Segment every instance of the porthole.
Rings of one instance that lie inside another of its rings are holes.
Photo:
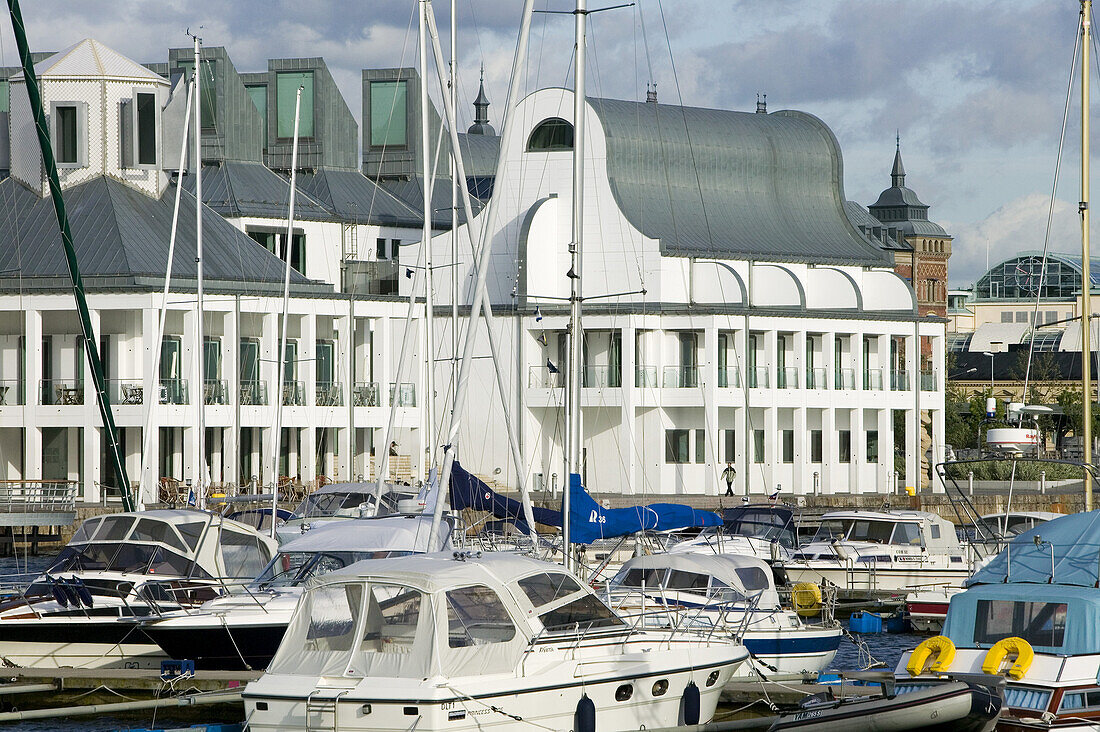
[[[652,689],[652,694],[655,698],[663,695],[667,692],[669,684],[668,679],[662,679],[654,682]]]
[[[618,687],[615,692],[615,700],[621,702],[629,700],[633,694],[633,684],[623,684]]]
[[[717,683],[720,673],[718,670],[713,670],[708,676],[705,683],[706,687],[710,687]]]

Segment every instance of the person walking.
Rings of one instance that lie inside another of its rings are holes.
[[[725,496],[735,496],[732,487],[736,475],[736,471],[731,462],[727,462],[727,466],[722,473],[722,478],[725,482],[727,486]]]

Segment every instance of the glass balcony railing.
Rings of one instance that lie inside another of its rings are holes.
[[[352,392],[353,406],[372,407],[376,407],[380,406],[379,391],[379,386],[378,382],[356,382]]]
[[[934,371],[922,371],[920,374],[920,387],[922,391],[936,391],[938,380],[937,376],[938,372],[933,370]]]
[[[586,388],[617,388],[621,386],[621,368],[613,366],[593,366],[584,368],[583,375],[582,386]]]
[[[806,376],[806,389],[828,389],[827,376],[827,369],[819,367],[817,368],[807,369]]]
[[[783,389],[794,389],[798,388],[798,372],[797,367],[785,367],[777,370],[777,387]]]
[[[855,390],[855,378],[854,369],[848,368],[840,368],[835,370],[834,388],[838,390]]]
[[[529,377],[528,386],[531,388],[559,388],[564,387],[564,374],[561,370],[556,371],[552,371],[545,365],[539,366],[531,366],[529,369]]]
[[[139,405],[144,403],[144,388],[142,380],[128,379],[107,379],[106,384],[108,397],[113,405]]]
[[[41,383],[41,405],[80,405],[84,403],[83,386],[80,382],[68,380],[43,379]]]
[[[698,366],[668,366],[663,368],[662,381],[662,388],[697,388],[700,384]]]
[[[343,402],[342,385],[338,382],[324,381],[322,382],[317,382],[315,388],[315,402],[316,406],[326,406],[330,407],[343,406]]]
[[[243,406],[260,406],[268,404],[268,400],[267,385],[265,381],[257,380],[243,380],[240,384],[240,404]]]
[[[657,366],[636,365],[635,370],[635,388],[656,388],[658,384],[657,379]]]
[[[416,407],[415,386],[413,383],[402,383],[400,384],[390,383],[389,388],[389,393],[390,403],[393,404],[396,397],[396,405],[402,407]]]
[[[896,391],[907,391],[910,387],[910,383],[908,371],[904,370],[894,370],[890,372],[890,389]]]
[[[739,388],[741,384],[739,371],[734,367],[727,366],[718,370],[718,388]]]
[[[296,381],[284,381],[282,389],[282,404],[285,406],[305,406],[305,392],[303,382],[295,380]]]
[[[227,380],[208,379],[204,383],[204,404],[209,405],[224,405],[229,404],[229,391]]]
[[[864,371],[863,377],[863,390],[883,390],[883,369],[869,369]]]
[[[767,367],[755,367],[748,370],[749,388],[768,388],[770,383],[769,372]]]
[[[189,403],[189,397],[188,382],[183,379],[160,379],[159,386],[158,400],[160,404],[184,405]]]

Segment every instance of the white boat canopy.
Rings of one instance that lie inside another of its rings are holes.
[[[618,573],[609,583],[612,589],[639,589],[644,584],[647,590],[683,591],[706,595],[718,602],[745,602],[759,593],[758,607],[766,611],[781,607],[770,566],[761,559],[744,555],[711,555],[700,553],[661,553],[633,558],[624,563]]]
[[[296,538],[285,543],[279,548],[283,552],[314,552],[333,551],[356,552],[399,551],[427,553],[432,520],[432,515],[397,515],[374,518],[354,519],[319,524]],[[450,551],[451,524],[445,520],[440,527],[442,541],[446,550]]]

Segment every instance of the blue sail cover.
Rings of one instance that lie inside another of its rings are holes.
[[[615,509],[605,509],[592,498],[581,483],[579,474],[571,474],[569,486],[570,494],[570,543],[589,544],[598,539],[623,536],[646,530],[660,531],[691,527],[721,526],[723,522],[718,514],[710,511],[698,510],[688,505],[661,503]]]
[[[466,471],[456,459],[452,466],[449,492],[452,509],[456,511],[467,508],[488,512],[498,519],[514,521],[523,531],[527,529],[522,505],[520,501],[502,496],[494,491],[480,479]],[[532,506],[533,518],[537,523],[556,527],[562,526],[561,512]]]
[[[984,584],[1019,583],[1070,585],[1092,588],[1097,587],[1100,564],[1100,510],[1063,516],[1036,526],[1014,538],[1008,547],[972,576],[967,582],[967,586]],[[1042,544],[1036,545],[1035,536],[1040,537]],[[1053,578],[1052,573],[1052,551],[1053,555]]]

